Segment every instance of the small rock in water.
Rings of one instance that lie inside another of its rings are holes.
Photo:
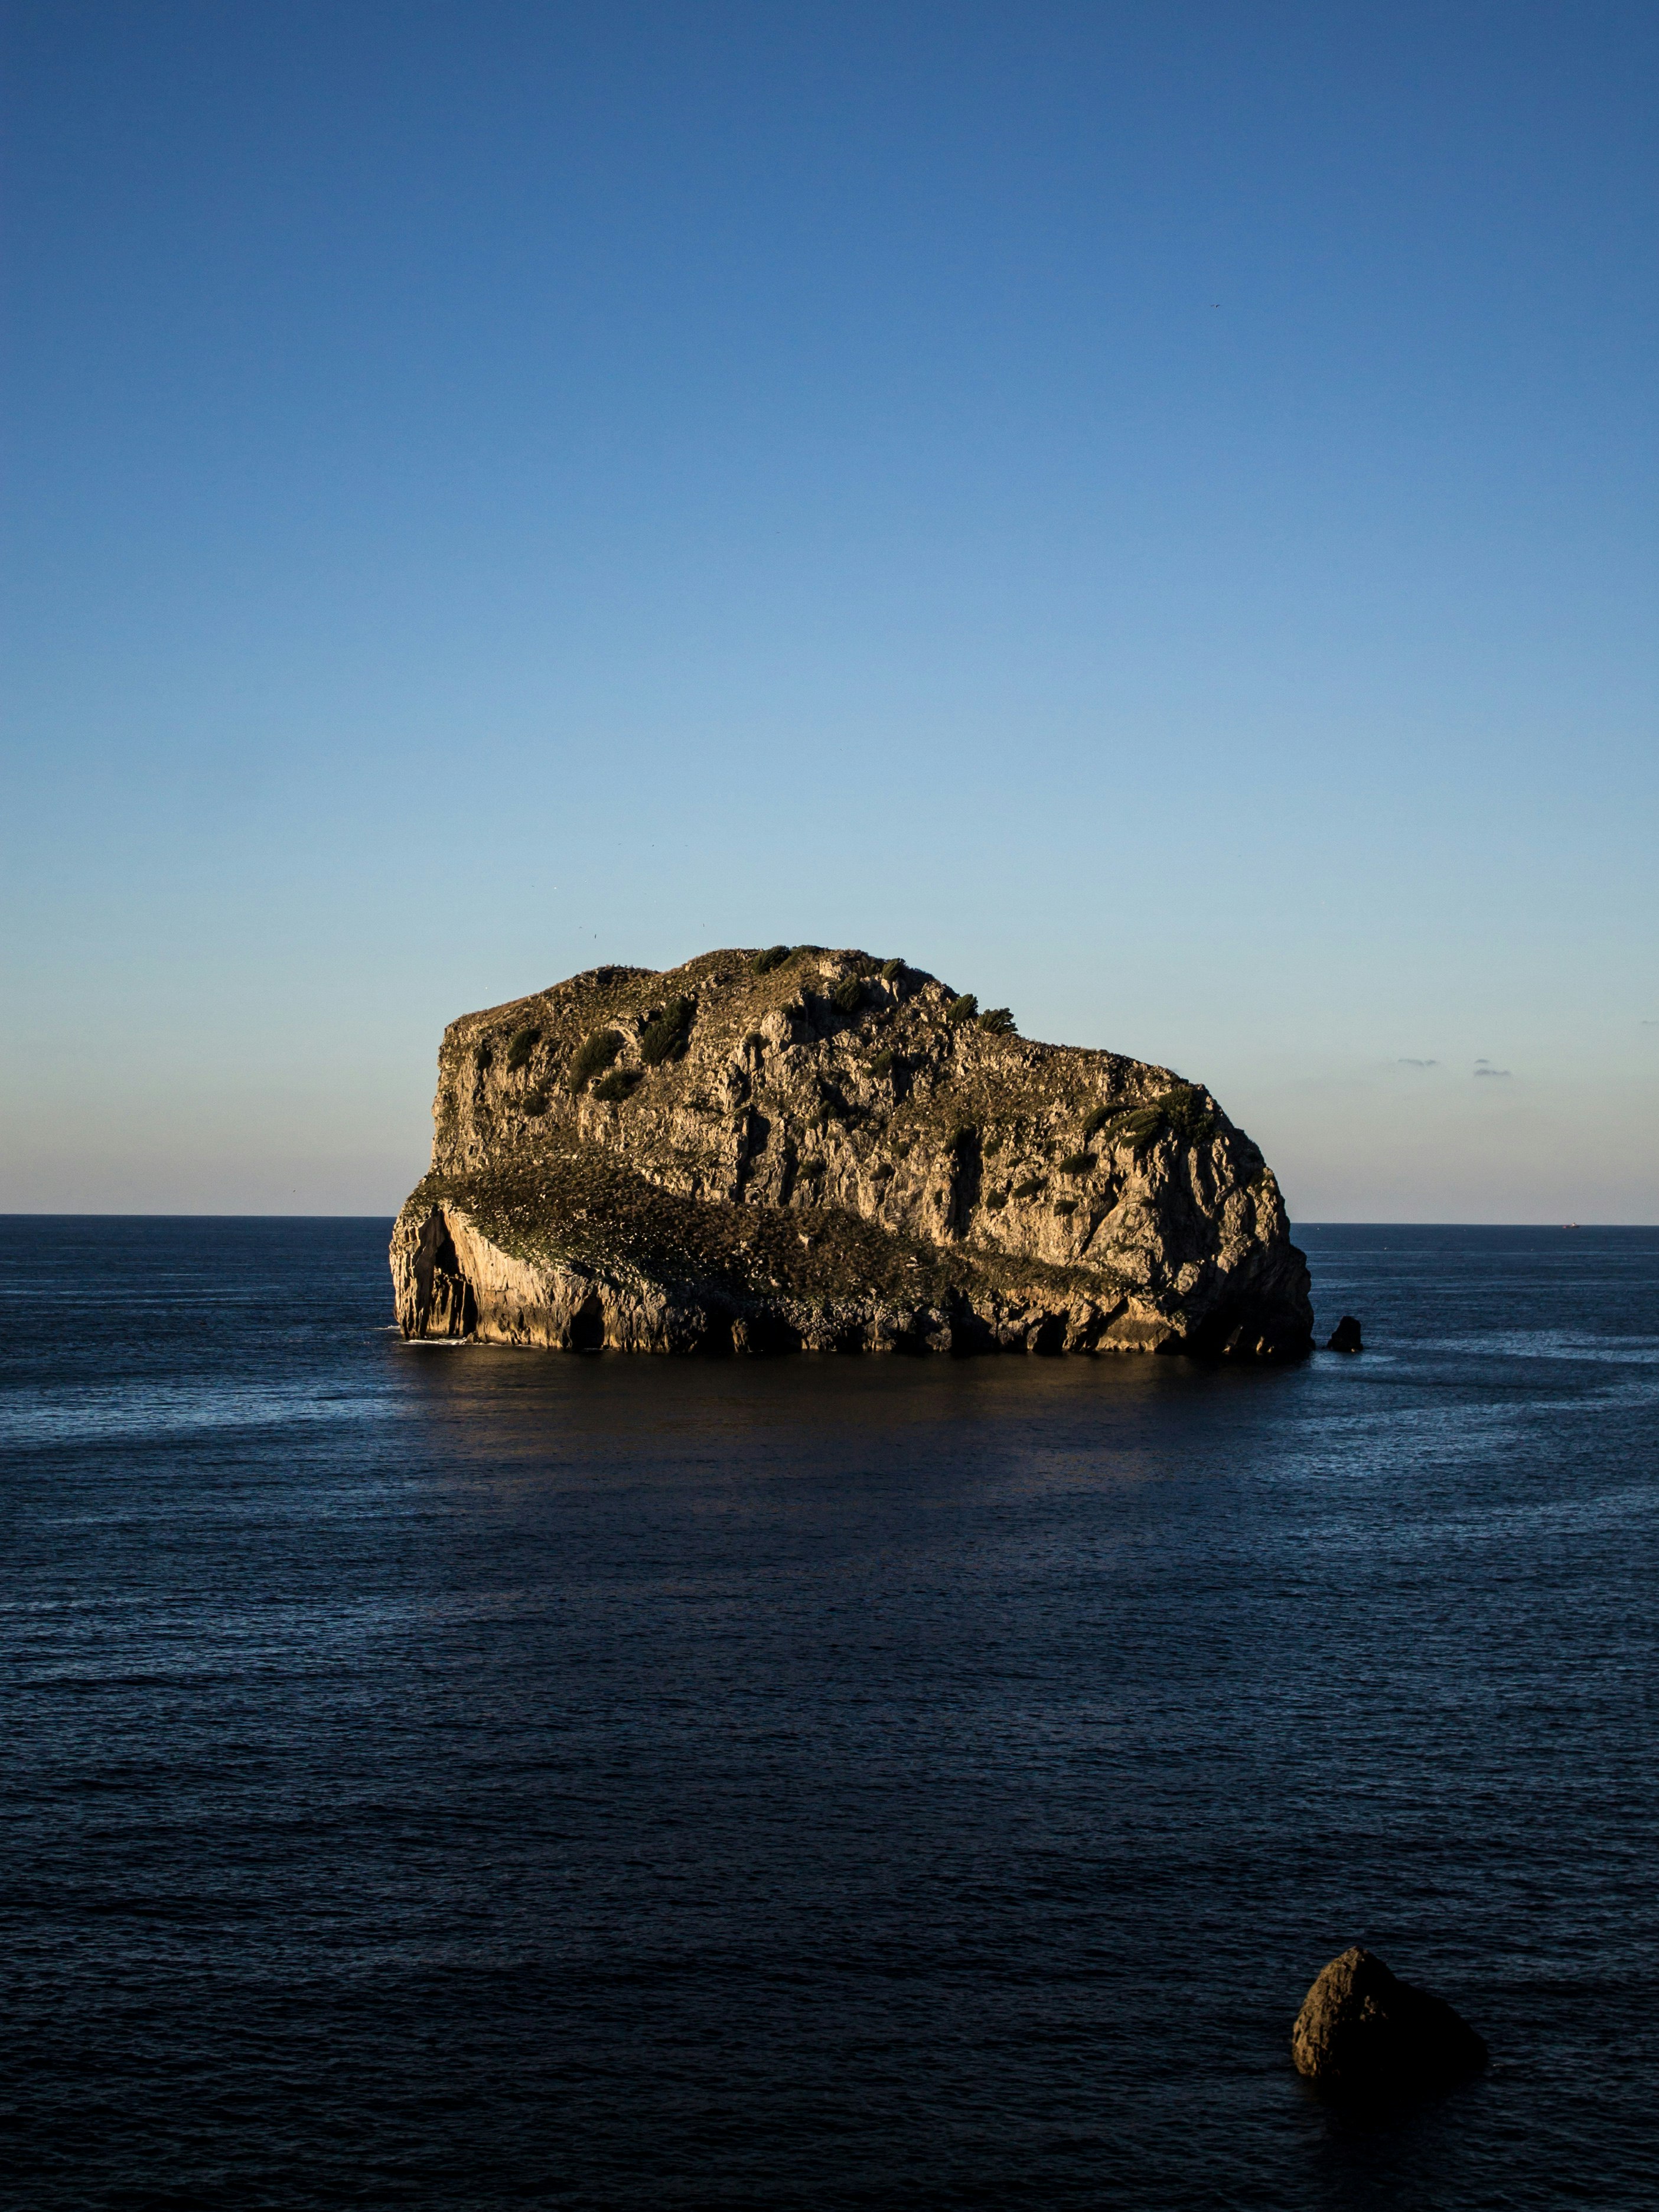
[[[1444,2002],[1397,1978],[1378,1957],[1356,1946],[1327,1964],[1307,1994],[1292,2030],[1291,2050],[1297,2069],[1323,2089],[1356,2098],[1408,2094],[1444,2088],[1484,2067],[1488,2053],[1484,2040]]]
[[[1352,1316],[1343,1316],[1327,1342],[1327,1349],[1333,1352],[1358,1353],[1363,1348],[1359,1320]]]

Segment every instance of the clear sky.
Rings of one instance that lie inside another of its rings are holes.
[[[1643,4],[422,4],[52,3],[4,7],[4,670],[0,1209],[392,1212],[423,1166],[442,1024],[604,959],[665,967],[711,945],[804,939],[903,955],[1053,1039],[1114,1046],[1203,1079],[1269,1153],[1300,1218],[1659,1220],[1656,459],[1658,10]]]

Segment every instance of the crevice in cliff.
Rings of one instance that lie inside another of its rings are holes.
[[[476,1332],[478,1306],[475,1291],[462,1267],[442,1208],[435,1208],[422,1227],[414,1265],[416,1288],[416,1325],[413,1334],[428,1338],[464,1338]]]
[[[568,1348],[573,1352],[598,1352],[604,1349],[605,1340],[605,1317],[601,1299],[596,1291],[590,1295],[572,1317],[568,1328]]]

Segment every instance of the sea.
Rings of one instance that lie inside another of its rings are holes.
[[[804,2208],[1485,2208],[1659,2205],[1659,1231],[1303,1225],[1322,1336],[1352,1312],[1367,1348],[1261,1370],[1158,1358],[793,1358],[714,1364],[406,1344],[391,1326],[386,1220],[13,1218],[0,1221],[0,2199],[28,2212],[386,2207]],[[1356,1941],[1455,2005],[1491,2045],[1485,2075],[1428,2102],[1358,2114],[1322,2103],[1291,2068],[1290,2026],[1319,1967]]]

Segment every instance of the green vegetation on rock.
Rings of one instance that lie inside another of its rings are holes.
[[[592,1031],[580,1044],[573,1056],[567,1079],[572,1096],[579,1095],[592,1078],[612,1064],[622,1049],[623,1040],[620,1032],[613,1028]]]
[[[688,996],[678,996],[646,1026],[640,1038],[641,1058],[647,1066],[656,1066],[683,1054],[689,1038],[695,1013],[695,1002]]]
[[[1125,1115],[1118,1134],[1127,1140],[1137,1158],[1168,1138],[1190,1147],[1210,1141],[1221,1126],[1218,1113],[1199,1086],[1183,1083],[1143,1108]]]

